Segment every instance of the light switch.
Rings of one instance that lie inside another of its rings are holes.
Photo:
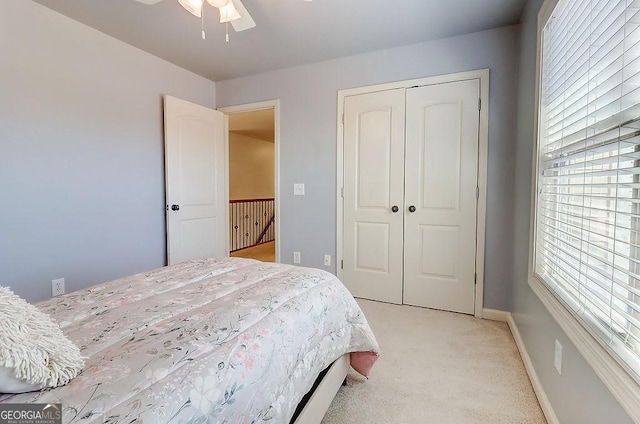
[[[294,195],[298,195],[300,196],[305,195],[305,188],[303,183],[295,183],[294,186]]]

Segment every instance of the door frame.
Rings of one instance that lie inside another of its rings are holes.
[[[279,183],[280,179],[280,103],[279,99],[274,99],[265,101],[222,107],[218,107],[217,110],[229,115],[237,113],[242,113],[270,109],[274,109],[274,154],[275,158],[274,169],[275,213],[275,219],[274,221],[276,238],[275,249],[275,262],[280,262],[280,248],[281,244],[280,231],[280,187]],[[225,141],[227,172],[229,167],[229,146],[228,125],[227,128],[227,136]],[[227,174],[227,182],[229,178]]]
[[[483,318],[484,266],[486,227],[488,142],[489,68],[476,70],[456,73],[354,88],[339,90],[337,98],[337,150],[336,205],[336,258],[341,261],[343,257],[343,232],[344,224],[343,220],[344,208],[343,194],[344,182],[344,159],[343,155],[344,147],[344,97],[394,89],[454,82],[475,79],[480,79],[480,110],[478,142],[478,174],[477,178],[478,190],[476,233],[476,280],[474,310],[474,317]],[[337,263],[337,277],[342,279],[342,267]]]

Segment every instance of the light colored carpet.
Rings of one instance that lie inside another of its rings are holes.
[[[239,257],[256,259],[265,262],[275,262],[275,241],[264,243],[252,247],[230,253],[230,257]]]
[[[368,381],[351,370],[348,377],[348,384],[340,389],[324,419],[322,424],[403,423],[463,424],[467,423],[508,424],[521,423],[531,424],[546,423],[534,393],[508,326],[504,323],[478,319],[465,315],[414,307],[394,305],[358,299],[380,345],[381,353]]]

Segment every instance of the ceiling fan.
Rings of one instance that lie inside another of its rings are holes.
[[[240,0],[206,0],[209,4],[215,7],[219,10],[221,23],[226,23],[230,22],[236,32],[246,30],[256,26],[255,22],[250,15]],[[181,0],[177,0],[185,9],[197,17],[202,18],[205,0]],[[143,4],[152,5],[163,0],[135,0]],[[311,0],[303,0],[310,2]],[[203,37],[204,39],[204,30]]]

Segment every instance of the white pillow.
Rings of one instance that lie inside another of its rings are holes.
[[[47,315],[15,294],[8,288],[0,286],[0,393],[18,393],[65,385],[81,371],[84,364],[80,351],[62,332],[58,325]]]
[[[44,384],[36,384],[28,383],[15,377],[15,372],[13,368],[4,367],[0,367],[0,393],[13,393],[11,394],[28,392],[40,390],[44,388]]]

